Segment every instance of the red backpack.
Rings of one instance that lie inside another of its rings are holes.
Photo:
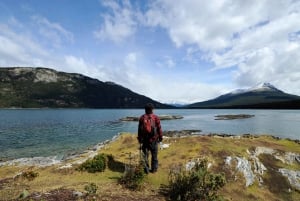
[[[147,137],[151,137],[155,135],[155,121],[154,117],[150,114],[151,115],[144,115],[142,124],[141,127],[142,125],[142,130],[145,135],[150,135]]]

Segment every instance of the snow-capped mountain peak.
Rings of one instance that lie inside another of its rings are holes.
[[[249,91],[280,91],[280,90],[276,88],[276,87],[269,83],[261,83],[249,89]]]
[[[241,94],[253,91],[253,92],[266,91],[280,91],[280,90],[276,88],[276,87],[269,83],[261,83],[253,87],[246,89],[238,89],[231,92],[228,94],[234,95]]]

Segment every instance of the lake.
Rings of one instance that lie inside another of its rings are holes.
[[[98,143],[109,139],[121,132],[137,133],[137,122],[123,122],[119,121],[120,118],[128,116],[140,116],[145,111],[142,109],[2,109],[0,112],[0,159],[4,160],[27,157],[44,156],[64,156],[76,152],[80,152]],[[166,114],[183,116],[185,118],[178,120],[161,121],[163,130],[200,129],[203,134],[216,133],[221,133],[238,135],[245,134],[268,134],[283,138],[300,139],[300,110],[234,110],[190,109],[176,109],[160,110],[158,109],[153,112],[160,115]],[[255,115],[253,118],[233,120],[214,120],[214,116],[224,114],[248,114]]]

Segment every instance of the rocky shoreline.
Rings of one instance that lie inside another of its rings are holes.
[[[111,140],[106,140],[102,142],[100,142],[92,147],[88,148],[84,151],[79,153],[76,153],[61,157],[56,156],[40,157],[32,157],[15,159],[6,161],[0,162],[0,167],[3,166],[31,166],[44,167],[66,163],[71,160],[73,164],[78,164],[82,163],[88,159],[93,157],[99,153],[97,152],[102,149],[107,145],[117,140],[121,133],[116,134]],[[68,167],[71,164],[67,164]]]
[[[0,161],[0,166],[30,166],[45,167],[64,163],[68,161],[73,161],[72,163],[80,164],[88,159],[94,157],[102,149],[106,146],[113,142],[117,140],[122,133],[118,133],[118,134],[114,136],[111,140],[106,140],[86,149],[85,151],[78,153],[71,154],[66,156],[59,156],[37,157],[21,158],[3,161]],[[163,136],[167,138],[187,137],[192,136],[205,136],[223,138],[241,139],[242,138],[258,138],[262,136],[268,136],[274,138],[272,139],[281,140],[282,138],[270,135],[263,135],[245,134],[239,135],[225,134],[215,133],[203,134],[201,130],[193,129],[189,130],[177,130],[163,131]],[[285,139],[299,144],[300,144],[300,140],[295,140],[287,138]],[[299,160],[300,163],[300,157]]]

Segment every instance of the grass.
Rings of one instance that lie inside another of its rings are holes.
[[[168,175],[172,165],[185,164],[190,160],[196,158],[207,158],[212,165],[211,170],[217,173],[224,172],[227,178],[227,185],[219,192],[228,200],[287,200],[300,200],[300,193],[296,191],[288,192],[280,190],[284,187],[273,184],[280,181],[286,181],[283,177],[271,171],[273,167],[289,167],[293,169],[300,169],[300,164],[295,164],[291,165],[283,164],[267,156],[262,155],[260,158],[269,170],[264,177],[264,186],[260,187],[257,183],[250,187],[246,188],[244,177],[240,174],[234,174],[224,167],[224,160],[226,156],[247,156],[246,150],[261,146],[267,147],[286,152],[300,153],[300,145],[290,140],[278,140],[269,136],[265,136],[249,138],[229,138],[202,136],[193,136],[181,138],[165,138],[163,143],[170,143],[170,148],[163,150],[159,150],[158,158],[159,160],[159,169],[157,173],[148,175],[145,180],[143,190],[137,192],[133,192],[120,186],[117,181],[122,176],[124,164],[128,164],[130,160],[134,161],[138,161],[139,157],[139,145],[135,135],[126,133],[119,136],[117,140],[108,144],[98,152],[113,156],[104,172],[95,173],[91,173],[76,171],[76,166],[69,169],[58,169],[61,165],[52,166],[44,168],[30,167],[4,166],[0,167],[0,198],[7,199],[13,197],[17,197],[26,189],[30,192],[48,192],[52,190],[62,188],[73,189],[81,192],[85,192],[85,186],[94,183],[98,188],[97,195],[114,200],[118,197],[145,200],[148,196],[155,200],[166,200],[158,192],[162,184],[168,184]],[[37,172],[38,176],[31,181],[21,178],[4,182],[4,179],[12,178],[21,172],[29,170]],[[289,184],[284,182],[280,185],[285,185],[285,190]]]

